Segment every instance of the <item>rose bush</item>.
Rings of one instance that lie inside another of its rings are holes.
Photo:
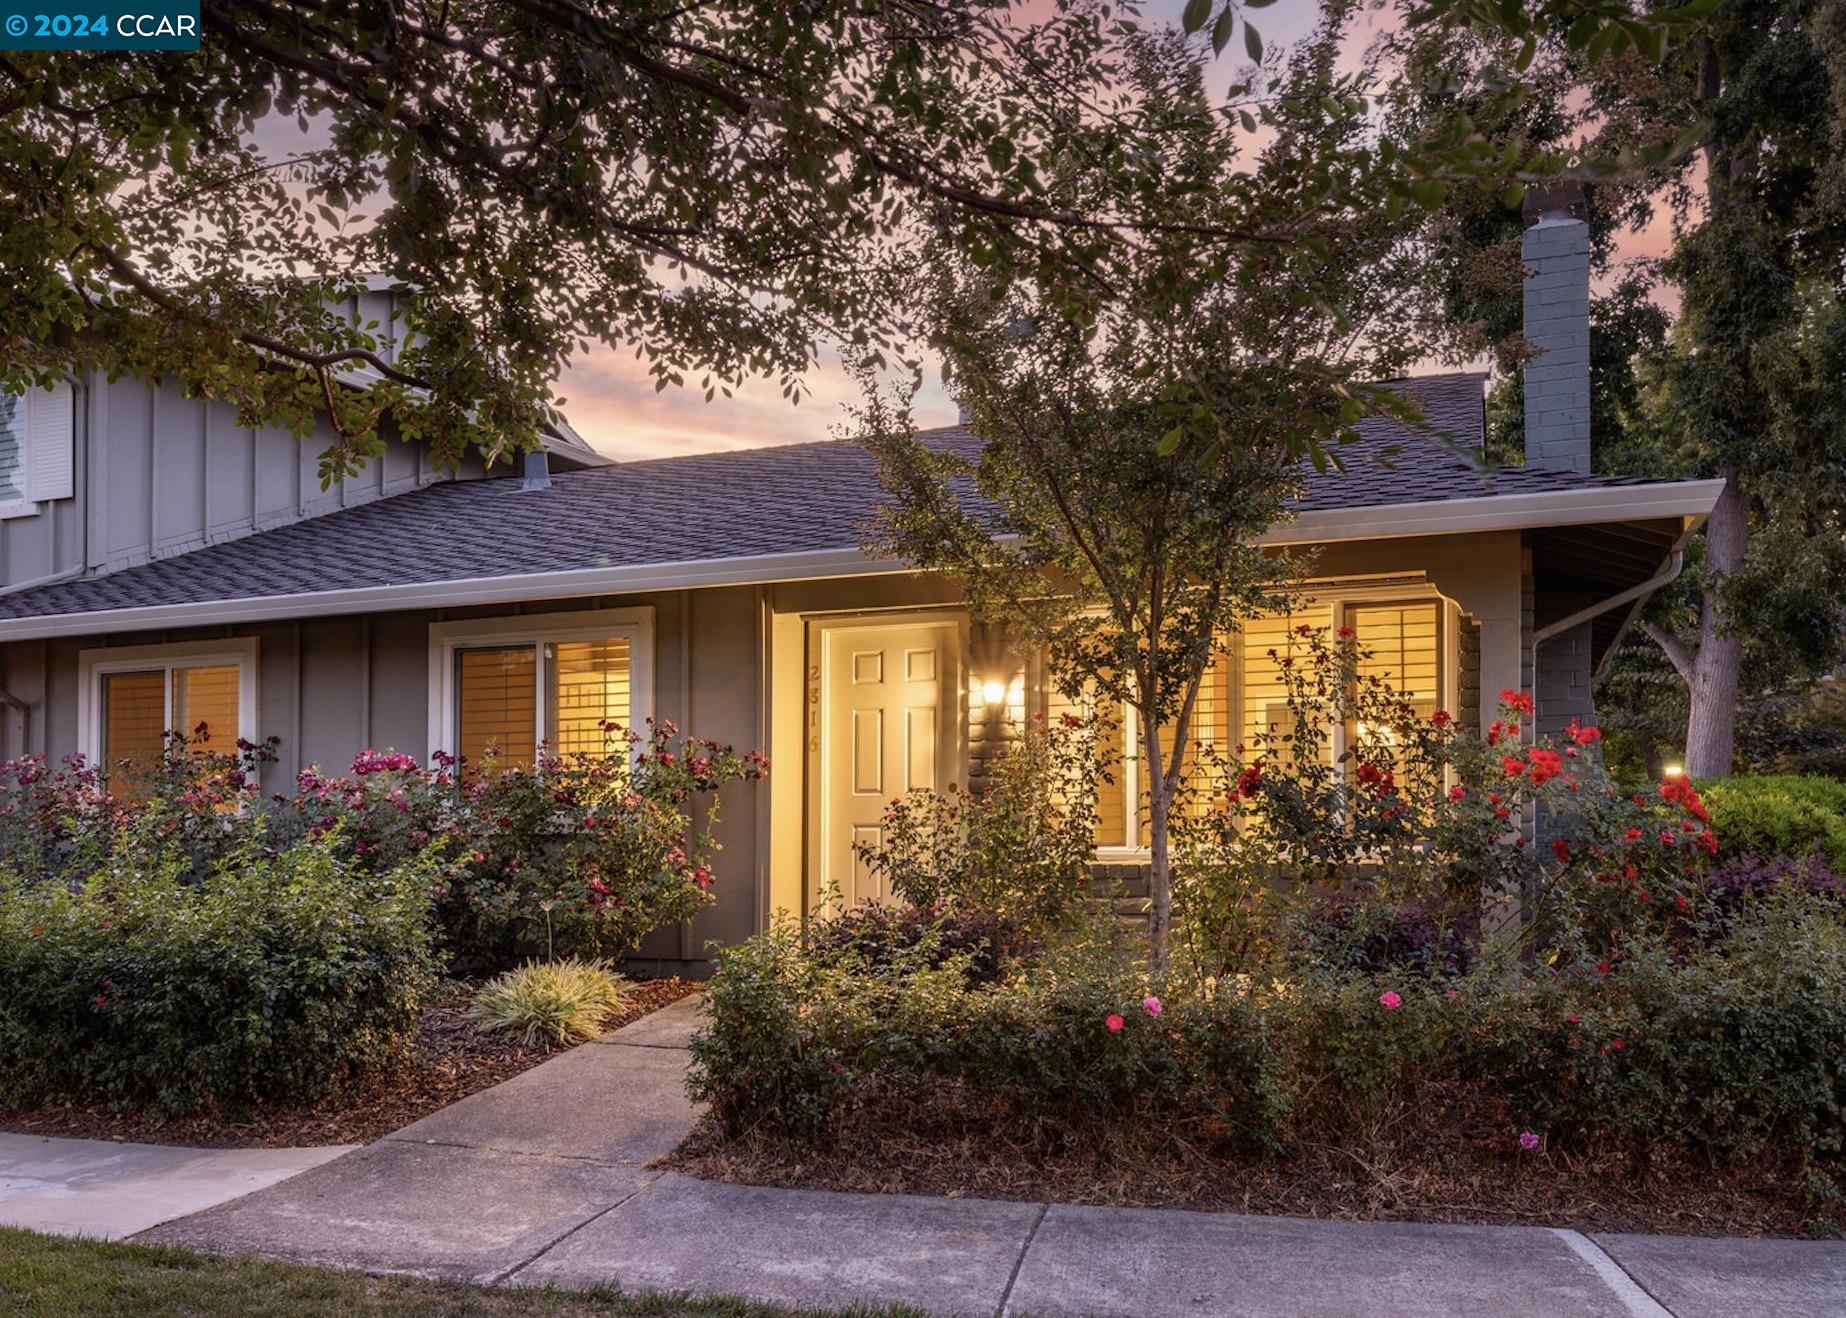
[[[224,856],[256,844],[274,854],[303,841],[326,845],[351,873],[392,874],[433,848],[447,861],[432,880],[431,914],[452,967],[465,971],[493,970],[539,955],[625,955],[653,928],[690,917],[711,901],[718,793],[728,784],[762,777],[768,761],[702,739],[682,738],[672,722],[660,722],[641,735],[608,724],[600,752],[563,755],[544,749],[534,763],[463,765],[440,753],[429,766],[402,752],[363,751],[341,775],[304,769],[291,793],[261,796],[261,767],[274,759],[274,742],[210,753],[194,738],[170,737],[164,756],[131,776],[132,792],[111,794],[108,773],[73,756],[53,767],[32,757],[0,764],[0,863],[21,882],[85,883],[99,868],[131,869],[139,862],[120,843],[128,835],[164,865],[183,855],[186,882],[206,882]]]
[[[343,776],[304,771],[293,796],[269,804],[283,832],[312,836],[337,831],[346,850],[362,865],[390,865],[439,839],[454,847],[454,875],[434,894],[436,917],[456,966],[462,970],[499,969],[532,957],[625,955],[652,929],[689,918],[711,902],[718,792],[729,783],[759,779],[768,761],[755,751],[741,754],[710,740],[681,737],[672,721],[648,722],[646,737],[609,724],[599,753],[558,754],[544,747],[534,763],[463,765],[440,753],[428,767],[407,754],[364,752]]]
[[[1291,929],[1318,937],[1300,916],[1328,894],[1357,888],[1372,901],[1438,926],[1433,941],[1487,933],[1518,938],[1552,956],[1563,948],[1606,951],[1629,927],[1659,923],[1718,848],[1708,812],[1692,784],[1673,779],[1646,795],[1619,790],[1596,752],[1600,730],[1574,721],[1558,737],[1534,736],[1530,693],[1501,691],[1498,719],[1476,732],[1440,708],[1424,716],[1374,672],[1351,632],[1302,626],[1292,655],[1277,657],[1285,692],[1284,717],[1246,744],[1203,750],[1177,825],[1176,910],[1181,943],[1203,974],[1273,967],[1287,957]],[[1341,754],[1328,754],[1340,728]]]

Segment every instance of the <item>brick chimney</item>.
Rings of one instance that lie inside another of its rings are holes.
[[[1589,362],[1589,299],[1590,241],[1580,188],[1572,186],[1529,191],[1525,204],[1526,228],[1521,249],[1525,270],[1523,335],[1538,353],[1524,369],[1524,425],[1526,466],[1589,473],[1591,456]]]

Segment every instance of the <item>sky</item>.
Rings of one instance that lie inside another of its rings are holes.
[[[822,365],[808,374],[813,395],[794,407],[782,397],[776,380],[749,380],[728,399],[720,395],[708,404],[699,390],[670,388],[660,393],[632,353],[601,349],[579,357],[561,378],[559,389],[568,421],[594,448],[620,460],[827,439],[846,418],[844,409],[859,400],[858,388],[836,363]],[[1286,44],[1308,33],[1318,13],[1314,0],[1283,0],[1268,8],[1252,11],[1267,45]],[[957,409],[932,370],[914,406],[920,427],[953,424]],[[1143,19],[1177,23],[1186,0],[1143,0]],[[1241,37],[1222,58],[1228,83],[1241,49]]]
[[[807,377],[813,393],[796,407],[783,398],[775,380],[750,380],[728,398],[720,395],[708,403],[699,390],[671,388],[659,393],[632,352],[600,348],[577,358],[560,379],[559,391],[569,423],[593,446],[612,457],[627,460],[826,439],[846,420],[845,409],[859,399],[858,388],[835,362],[818,366]],[[1252,11],[1266,44],[1272,48],[1305,37],[1318,15],[1315,0],[1283,0],[1272,6]],[[918,425],[924,427],[954,423],[957,409],[932,370],[914,406]],[[1630,236],[1617,252],[1617,258],[1662,254],[1667,240],[1663,225],[1655,232]],[[1143,0],[1144,20],[1177,22],[1186,0]],[[1240,36],[1221,58],[1226,84],[1231,80],[1242,57]],[[1365,18],[1368,24],[1389,21],[1389,8],[1379,8]]]

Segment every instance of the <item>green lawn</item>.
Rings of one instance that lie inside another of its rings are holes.
[[[396,1315],[445,1318],[577,1318],[581,1315],[608,1315],[621,1318],[789,1318],[794,1311],[740,1301],[709,1301],[657,1295],[627,1296],[612,1290],[574,1291],[498,1289],[397,1278],[386,1278],[251,1259],[219,1259],[168,1248],[71,1240],[0,1227],[0,1312],[12,1318],[57,1318],[99,1315],[242,1315],[251,1318],[295,1318],[302,1315]],[[898,1315],[905,1310],[841,1311]]]

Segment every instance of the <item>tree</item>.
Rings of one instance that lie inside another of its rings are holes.
[[[1739,706],[1789,691],[1839,662],[1846,621],[1834,583],[1844,567],[1839,509],[1846,490],[1846,418],[1831,382],[1839,378],[1843,184],[1836,143],[1846,136],[1846,12],[1830,0],[1730,0],[1706,7],[1696,36],[1659,49],[1641,44],[1620,58],[1591,60],[1589,40],[1561,25],[1538,29],[1535,60],[1544,90],[1519,112],[1482,115],[1489,136],[1521,136],[1536,146],[1570,142],[1604,164],[1586,169],[1589,218],[1599,254],[1619,227],[1647,225],[1663,209],[1673,224],[1673,248],[1657,269],[1630,269],[1595,302],[1592,331],[1593,436],[1597,469],[1658,477],[1721,476],[1727,485],[1679,587],[1656,596],[1642,622],[1685,689],[1685,766],[1696,776],[1726,775],[1736,758]],[[1518,239],[1516,228],[1457,209],[1438,248],[1453,314],[1509,324],[1521,274],[1516,262],[1492,261]],[[1497,33],[1465,35],[1450,29],[1429,31],[1408,44],[1408,60],[1439,110],[1494,105],[1523,50]],[[1505,380],[1495,392],[1501,450],[1518,452],[1517,383]],[[1617,659],[1636,670],[1607,690],[1644,688],[1651,676],[1631,649]],[[1655,278],[1680,302],[1674,324],[1650,297]],[[1634,730],[1657,743],[1655,719],[1642,718]],[[1506,277],[1469,282],[1484,267]]]
[[[1285,517],[1307,461],[1338,460],[1338,440],[1366,413],[1411,411],[1379,385],[1426,349],[1430,324],[1413,303],[1414,211],[1392,203],[1394,142],[1377,143],[1356,75],[1336,71],[1348,6],[1329,5],[1321,29],[1268,78],[1248,133],[1242,114],[1214,105],[1204,89],[1202,52],[1168,33],[1132,36],[1124,49],[1118,116],[1136,124],[1132,139],[1091,138],[1046,185],[1079,209],[1094,196],[1112,196],[1127,213],[1165,216],[1162,228],[1104,254],[1105,300],[1055,267],[1005,280],[946,244],[928,253],[929,332],[983,447],[974,459],[931,448],[917,437],[902,401],[871,399],[857,434],[879,457],[890,501],[868,548],[959,577],[975,616],[1006,621],[1025,648],[1044,647],[1066,695],[1132,710],[1143,765],[1150,855],[1150,944],[1155,974],[1164,973],[1171,916],[1170,816],[1183,778],[1200,686],[1214,651],[1245,617],[1276,607],[1301,564],[1264,550],[1263,533]],[[1214,236],[1229,230],[1288,232],[1289,242],[1225,244]]]
[[[795,400],[821,340],[873,351],[901,336],[910,316],[889,291],[921,234],[931,234],[1002,274],[1056,265],[1080,272],[1162,220],[1124,214],[1102,194],[1077,211],[1046,190],[1070,147],[1107,115],[1116,38],[1135,23],[1135,5],[1069,0],[1034,18],[999,0],[735,0],[691,5],[642,0],[206,0],[198,53],[3,53],[0,65],[0,386],[15,387],[76,367],[170,379],[195,394],[236,404],[246,420],[308,430],[317,415],[331,416],[338,436],[321,469],[332,480],[379,452],[390,427],[451,462],[472,449],[496,459],[535,443],[561,369],[592,342],[639,354],[660,388],[692,383],[710,396],[754,374],[775,377]],[[1399,194],[1429,200],[1448,178],[1495,168],[1461,125],[1397,159]],[[353,323],[333,308],[366,271],[402,280],[408,307],[395,350],[380,326]],[[1240,26],[1255,57],[1262,43],[1229,0],[1211,22],[1220,49]],[[1230,229],[1224,242],[1285,242],[1287,232]]]

